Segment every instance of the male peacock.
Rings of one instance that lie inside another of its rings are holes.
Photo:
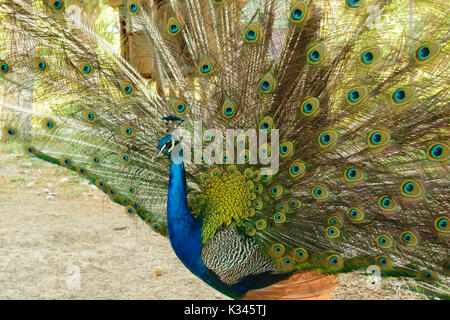
[[[448,1],[356,0],[246,0],[165,0],[158,9],[165,14],[152,14],[153,1],[125,1],[122,10],[134,28],[144,33],[151,45],[158,90],[114,51],[104,37],[105,27],[95,23],[87,10],[81,10],[78,19],[68,19],[69,0],[1,0],[0,9],[4,28],[14,36],[2,43],[0,71],[3,79],[27,91],[34,87],[34,103],[46,103],[46,110],[29,110],[20,105],[4,105],[3,136],[24,143],[24,153],[69,168],[93,183],[114,201],[123,205],[129,215],[138,215],[155,231],[170,238],[174,251],[187,268],[211,286],[233,298],[272,299],[294,299],[320,297],[334,287],[335,274],[376,265],[384,275],[413,277],[421,287],[441,297],[449,297],[448,278],[450,267],[449,185],[448,30]],[[238,152],[217,148],[227,129],[257,129],[270,137],[267,143],[256,144],[252,136],[239,133],[231,140]],[[189,134],[202,140],[200,156],[186,147]],[[279,168],[268,170],[267,159],[279,160]],[[31,75],[19,84],[16,74]],[[25,122],[32,115],[33,127]]]

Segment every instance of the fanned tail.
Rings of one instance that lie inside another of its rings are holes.
[[[443,1],[344,0],[312,1],[194,1],[167,1],[157,9],[165,14],[154,15],[147,1],[127,1],[123,9],[133,28],[140,31],[152,45],[158,91],[150,85],[94,31],[91,21],[85,15],[75,28],[67,29],[65,17],[52,1],[44,1],[38,10],[19,0],[0,2],[0,12],[8,18],[5,28],[17,34],[35,38],[35,44],[16,51],[14,41],[4,43],[9,53],[2,58],[2,76],[13,83],[15,70],[32,74],[33,78],[16,85],[26,89],[37,83],[34,101],[51,101],[50,113],[32,111],[34,127],[30,129],[19,118],[30,112],[19,106],[11,106],[3,134],[13,139],[26,140],[25,152],[78,171],[127,208],[127,212],[140,215],[157,231],[164,233],[168,167],[164,159],[152,161],[158,136],[166,130],[159,119],[169,115],[183,118],[186,129],[193,133],[196,121],[202,121],[203,148],[215,143],[207,129],[260,129],[268,133],[278,128],[280,136],[279,148],[272,151],[268,145],[258,146],[256,153],[259,159],[278,153],[280,158],[279,172],[271,174],[248,158],[253,145],[238,136],[233,142],[246,150],[240,153],[223,153],[223,163],[186,164],[191,209],[204,223],[203,242],[209,241],[218,228],[236,223],[243,237],[256,240],[262,252],[274,262],[279,272],[315,269],[328,273],[344,272],[375,265],[386,275],[416,277],[420,285],[443,297],[448,297],[449,251],[449,178],[448,40],[447,3]],[[230,176],[245,180],[246,191],[238,195],[246,198],[238,213],[225,206],[223,212],[213,211],[225,201],[231,207],[234,198],[224,194],[205,200],[205,190],[214,190],[214,182]],[[279,287],[267,287],[268,294],[286,298],[291,296],[278,291],[285,284],[294,285],[299,274]],[[243,164],[229,166],[239,158]],[[330,288],[327,279],[322,288]]]

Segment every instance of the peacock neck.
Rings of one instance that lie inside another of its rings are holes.
[[[170,175],[168,193],[167,217],[168,221],[168,232],[170,241],[175,253],[178,257],[188,269],[202,279],[206,276],[206,268],[201,259],[201,250],[202,246],[201,237],[201,232],[202,224],[200,220],[194,218],[188,208],[187,201],[186,180],[182,154],[180,151],[180,154],[175,156],[173,155],[171,159]]]

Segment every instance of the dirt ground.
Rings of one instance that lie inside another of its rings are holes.
[[[169,240],[151,231],[146,224],[125,214],[124,209],[108,200],[104,194],[67,170],[17,153],[11,154],[0,150],[0,299],[199,299],[230,299],[203,283],[185,268],[172,251]],[[369,289],[366,283],[368,276],[358,272],[340,275],[340,284],[334,292],[334,299],[428,299],[411,291],[406,280],[382,278],[380,289]]]

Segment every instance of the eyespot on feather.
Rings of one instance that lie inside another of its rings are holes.
[[[64,2],[61,0],[51,0],[49,1],[53,10],[59,11],[63,9],[64,7]]]
[[[273,219],[276,224],[281,224],[285,222],[286,221],[286,217],[282,212],[278,212],[274,214]]]
[[[273,128],[274,123],[273,118],[269,116],[265,116],[260,122],[259,124],[259,128],[265,131],[270,132]]]
[[[332,254],[326,258],[326,263],[328,268],[335,270],[340,269],[343,267],[344,261],[341,257],[335,254]]]
[[[293,256],[296,261],[301,262],[305,262],[308,260],[309,256],[308,251],[302,248],[297,248],[293,250]]]
[[[113,199],[116,199],[118,196],[116,189],[111,187],[108,191],[108,196]]]
[[[301,203],[298,199],[292,198],[291,197],[288,201],[289,206],[294,209],[296,209],[300,208],[302,204]]]
[[[188,111],[188,107],[185,101],[175,98],[170,101],[170,105],[172,106],[172,110],[178,115],[182,115],[186,113]]]
[[[285,214],[286,213],[289,211],[289,207],[287,203],[286,202],[282,202],[277,205],[277,210],[280,212]]]
[[[107,186],[107,185],[105,181],[101,179],[97,179],[95,182],[95,185],[101,190],[105,190]]]
[[[356,86],[349,89],[346,96],[347,101],[351,106],[355,106],[360,104],[365,101],[368,96],[368,89],[364,86]]]
[[[375,257],[375,260],[374,258],[376,265],[377,265],[384,270],[393,268],[392,267],[392,263],[391,259],[384,255],[380,255],[380,256]]]
[[[247,235],[252,237],[255,236],[257,231],[255,227],[250,226],[246,228],[246,233]]]
[[[449,218],[445,216],[440,216],[442,217],[437,218],[434,223],[434,226],[437,231],[443,234],[450,234],[450,229]]]
[[[424,270],[418,274],[418,278],[429,283],[432,283],[437,281],[438,280],[438,276],[437,275],[434,271],[428,270]]]
[[[260,146],[258,152],[259,150],[259,157],[262,158],[268,158],[271,154],[271,145],[266,143]]]
[[[277,185],[273,185],[270,189],[270,195],[274,198],[276,199],[281,197],[284,193],[284,187],[280,185],[276,184]]]
[[[321,201],[319,200],[324,200],[328,198],[329,196],[329,192],[327,188],[323,185],[317,185],[312,188],[312,195],[314,198],[315,199]]]
[[[393,92],[391,96],[391,99],[394,104],[394,105],[399,106],[407,105],[408,104],[414,100],[416,95],[414,89],[410,87],[400,87]]]
[[[426,42],[419,44],[416,48],[413,54],[414,58],[417,63],[422,64],[429,62],[436,58],[439,55],[440,51],[440,47],[438,43],[430,42]]]
[[[134,195],[136,194],[136,190],[137,190],[135,186],[130,185],[129,187],[128,185],[127,191],[128,189],[128,194],[130,195]]]
[[[200,75],[205,76],[211,75],[213,71],[213,67],[212,63],[209,58],[203,58],[199,60],[198,66]]]
[[[126,125],[121,127],[121,133],[126,137],[132,137],[134,135],[134,131],[132,127]]]
[[[133,85],[129,82],[124,81],[121,85],[121,92],[126,96],[130,96],[134,93],[134,89]]]
[[[123,164],[127,164],[130,163],[131,159],[129,155],[126,153],[122,153],[120,156],[120,160]]]
[[[391,212],[395,210],[397,206],[396,201],[388,195],[383,195],[385,196],[380,197],[378,201],[379,208],[384,212],[387,213]]]
[[[264,207],[263,202],[264,201],[257,199],[259,200],[255,200],[252,204],[255,209],[259,210],[263,208]]]
[[[48,64],[45,59],[40,58],[36,58],[34,61],[34,65],[36,69],[40,72],[44,72],[48,70],[49,68]]]
[[[302,102],[300,109],[302,115],[309,118],[313,117],[317,115],[320,109],[320,103],[318,99],[314,97],[311,97]]]
[[[300,160],[296,160],[290,165],[289,169],[289,173],[292,178],[297,179],[295,178],[300,178],[304,175],[306,170],[306,166],[305,163]]]
[[[132,216],[136,214],[136,212],[134,208],[130,206],[128,206],[125,208],[125,212],[129,215]]]
[[[335,131],[331,130],[325,130],[319,134],[318,139],[319,146],[323,148],[328,148],[334,145],[337,139],[337,135]]]
[[[91,162],[93,165],[97,165],[100,164],[101,160],[101,157],[97,155],[92,155],[90,158]]]
[[[427,158],[432,161],[436,161],[443,162],[447,160],[448,160],[450,154],[450,150],[449,146],[445,143],[438,142],[429,146],[427,150]]]
[[[354,207],[347,209],[347,215],[351,221],[351,222],[356,223],[362,222],[364,220],[365,216],[364,212],[358,208]]]
[[[10,72],[11,71],[11,67],[10,66],[6,61],[2,60],[0,60],[0,74],[6,74]]]
[[[334,226],[330,226],[326,229],[326,233],[327,237],[332,239],[337,238],[340,236],[340,232],[338,228]]]
[[[226,100],[223,105],[222,108],[222,116],[226,118],[227,119],[231,119],[235,116],[237,112],[237,108],[235,104],[230,100]]]
[[[376,129],[372,131],[371,131],[368,136],[368,146],[374,149],[381,148],[387,146],[390,142],[391,136],[389,132],[383,129]]]
[[[84,120],[90,123],[91,123],[95,122],[96,118],[97,118],[96,113],[90,110],[86,110],[83,114],[83,116]]]
[[[84,61],[80,63],[78,67],[81,73],[85,75],[88,75],[92,74],[93,70],[93,67],[91,63]]]
[[[320,43],[318,43],[314,45],[307,51],[307,60],[309,64],[313,65],[317,65],[323,62],[327,56],[327,50],[324,44]]]
[[[392,245],[392,239],[387,235],[383,235],[385,234],[378,236],[376,240],[377,245],[382,248],[390,248]]]
[[[362,6],[364,0],[345,0],[346,6],[351,9],[356,9],[360,7],[361,7],[361,4]]]
[[[9,139],[14,139],[17,135],[17,130],[15,128],[11,127],[6,127],[2,129],[4,136]]]
[[[342,219],[338,216],[333,216],[328,219],[328,225],[331,226],[336,226],[334,227],[341,228],[343,224],[343,223]]]
[[[46,118],[42,120],[41,125],[43,129],[49,130],[53,130],[55,127],[55,123],[52,119]]]
[[[367,67],[373,66],[374,65],[381,61],[382,55],[382,51],[379,47],[375,46],[372,47],[366,48],[365,48],[360,52],[359,57],[359,62],[362,66]]]
[[[408,180],[403,181],[400,187],[401,194],[405,197],[412,198],[416,198],[420,197],[423,193],[423,188],[420,183],[416,181],[411,179],[406,179]]]
[[[210,177],[220,177],[222,174],[220,169],[218,168],[213,168],[211,171],[210,175],[212,176]]]
[[[259,92],[263,94],[267,94],[272,93],[275,87],[275,79],[271,74],[267,74],[260,80],[258,85],[259,91]]]
[[[174,17],[170,17],[168,20],[167,25],[167,30],[170,35],[175,36],[179,34],[182,30],[182,25],[178,18]]]
[[[72,162],[71,158],[67,156],[63,156],[60,160],[61,165],[62,165],[69,168],[72,166]]]
[[[295,24],[302,24],[307,18],[309,14],[308,7],[305,2],[302,1],[298,1],[294,3],[294,4],[290,9],[290,21]]]
[[[279,257],[283,256],[285,252],[285,248],[281,243],[277,243],[277,244],[272,245],[269,251],[269,255],[270,255],[273,257]]]
[[[249,150],[243,150],[239,155],[239,160],[241,161],[237,163],[249,163],[250,161],[250,154]]]
[[[400,240],[402,244],[408,247],[412,247],[417,245],[418,241],[417,236],[411,231],[403,231],[400,236]]]
[[[344,177],[347,182],[353,183],[360,182],[363,178],[364,177],[363,172],[359,169],[353,166],[351,166],[344,171]]]
[[[266,223],[265,219],[261,219],[257,221],[256,222],[256,229],[259,230],[264,230],[267,226],[267,221]]]
[[[260,38],[261,33],[261,29],[259,25],[256,23],[250,23],[246,28],[244,32],[244,37],[243,35],[244,42],[248,44],[252,44],[258,42]]]
[[[162,233],[162,227],[160,223],[156,222],[152,222],[150,225],[153,231],[157,233]]]
[[[28,145],[26,145],[23,147],[24,153],[27,155],[31,155],[29,156],[35,155],[37,154],[37,150],[32,146]]]
[[[132,14],[136,14],[139,10],[140,9],[138,1],[128,1],[128,11]]]
[[[76,169],[76,170],[79,175],[84,177],[88,175],[88,172],[86,168],[84,167],[80,167]]]

